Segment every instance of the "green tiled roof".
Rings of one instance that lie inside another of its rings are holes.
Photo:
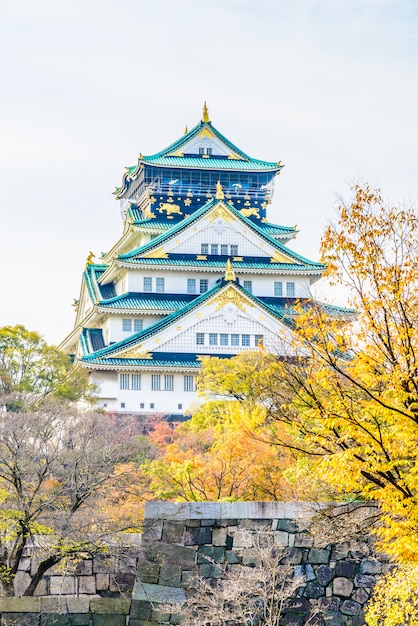
[[[131,292],[126,294],[109,299],[100,301],[97,305],[101,308],[112,309],[132,310],[139,309],[143,311],[149,310],[153,311],[157,310],[164,311],[177,311],[188,305],[192,300],[196,298],[196,295],[184,294],[169,294],[143,293]]]
[[[160,246],[166,241],[171,239],[196,221],[216,204],[221,202],[215,198],[212,198],[203,206],[195,211],[188,217],[177,223],[167,232],[162,234],[143,246],[127,253],[122,254],[117,257],[123,260],[129,260],[133,257],[144,253],[152,249]],[[312,266],[318,269],[324,269],[324,265],[309,260],[289,249],[272,237],[256,224],[248,218],[244,216],[234,207],[225,200],[222,200],[238,219],[242,221],[255,232],[260,235],[267,241],[277,250],[293,259],[303,265]]]
[[[217,268],[224,269],[227,257],[219,255],[208,256],[208,260],[196,260],[196,255],[172,255],[167,258],[139,258],[127,259],[121,258],[121,261],[125,261],[135,265],[181,267],[197,268],[202,269]],[[293,273],[308,272],[322,273],[324,266],[319,263],[271,263],[269,257],[243,257],[243,261],[233,261],[234,270],[239,272],[240,268],[253,270],[262,269],[280,270]],[[175,258],[177,256],[184,258]]]
[[[191,157],[163,156],[156,155],[148,157],[142,157],[141,162],[151,165],[175,168],[190,168],[216,170],[225,170],[268,171],[275,171],[279,169],[276,163],[269,163],[253,160],[247,161],[235,159],[220,159],[215,156],[208,158]]]

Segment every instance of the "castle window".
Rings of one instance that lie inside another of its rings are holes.
[[[172,375],[164,375],[164,390],[167,391],[173,391],[174,385],[174,376]]]
[[[196,294],[196,279],[189,279],[191,278],[187,279],[187,293],[190,294]]]
[[[228,255],[228,245],[226,244],[221,244],[221,255]]]
[[[236,244],[230,246],[230,252],[231,256],[237,256],[238,254],[238,245],[234,245]]]
[[[123,401],[120,406],[121,406],[122,410],[123,409],[125,408],[125,404]]]
[[[155,404],[154,403],[150,403],[150,409],[154,409],[155,408]]]
[[[123,319],[122,322],[122,328],[123,332],[131,332],[132,327],[132,323],[131,319]]]
[[[182,404],[178,404],[178,409],[182,409],[183,407],[183,405]]]
[[[206,154],[209,156],[213,155],[212,154],[212,148],[207,148],[206,150]]]
[[[228,334],[221,333],[220,336],[220,344],[221,346],[225,346],[229,345],[229,338]]]
[[[152,292],[152,277],[144,277],[143,282],[143,288],[144,292]]]
[[[250,280],[244,280],[243,283],[243,287],[250,293],[252,293],[252,281]]]
[[[218,337],[217,333],[209,333],[209,345],[216,346],[218,343]]]
[[[152,374],[151,385],[151,389],[154,390],[160,390],[161,386],[161,376],[158,374],[154,374],[153,376]]]
[[[131,382],[132,384],[132,389],[135,390],[140,390],[141,388],[141,378],[140,374],[132,374]]]
[[[250,335],[248,334],[243,334],[241,338],[241,345],[246,347],[249,346],[250,346]]]
[[[208,280],[206,279],[201,279],[200,282],[200,292],[201,294],[206,292],[208,289]]]
[[[255,347],[259,347],[259,348],[263,346],[264,344],[264,336],[262,335],[255,335]]]
[[[160,277],[157,277],[156,280],[156,292],[159,293],[164,293],[165,289],[165,279]]]
[[[195,390],[194,380],[194,376],[192,375],[185,375],[184,378],[184,391],[190,392]]]
[[[129,382],[130,384],[130,378],[129,374],[125,374],[123,373],[121,374],[120,375],[120,389],[123,390],[128,390],[130,387]]]
[[[209,252],[209,244],[205,243],[202,243],[201,246],[201,254],[203,255],[207,255]]]
[[[218,255],[218,244],[211,244],[211,254],[214,255]]]
[[[202,156],[204,154],[205,150],[203,147],[199,147],[199,155]]]
[[[204,345],[204,333],[196,333],[196,345]]]
[[[134,332],[139,332],[143,330],[143,320],[141,319],[135,319],[134,322]]]
[[[145,408],[145,404],[144,403],[140,403],[140,409],[144,409]]]
[[[231,346],[239,346],[239,334],[231,334]]]
[[[287,297],[295,297],[295,283],[293,282],[287,282],[286,285],[286,293]]]
[[[274,282],[274,296],[278,297],[282,297],[283,295],[283,283],[281,282]]]

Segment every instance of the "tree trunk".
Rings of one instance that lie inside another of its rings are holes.
[[[36,572],[32,578],[28,586],[23,595],[26,596],[33,596],[34,593],[45,572],[51,567],[55,565],[61,561],[62,556],[58,554],[52,555],[40,563]]]

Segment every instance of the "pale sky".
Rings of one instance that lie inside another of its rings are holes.
[[[350,183],[361,178],[379,186],[392,202],[418,201],[417,150],[418,80],[418,0],[70,0],[4,0],[0,5],[0,144],[1,210],[0,247],[3,289],[0,304],[0,326],[20,323],[43,334],[49,343],[59,343],[74,327],[73,299],[79,296],[81,275],[90,249],[97,255],[109,249],[122,233],[119,205],[111,193],[120,183],[125,166],[136,164],[138,153],[154,154],[181,136],[187,123],[190,128],[200,121],[203,103],[206,99],[212,123],[235,144],[255,158],[285,163],[268,216],[271,222],[298,226],[301,232],[292,247],[314,261],[318,258],[319,242],[325,224],[335,216],[336,194],[348,195]]]

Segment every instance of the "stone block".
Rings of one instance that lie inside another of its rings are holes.
[[[58,595],[56,596],[65,595],[74,595],[76,590],[75,585],[75,576],[54,576],[56,575],[50,577],[50,591],[51,595]]]
[[[289,613],[288,612],[285,616],[284,623],[285,626],[303,626],[306,622],[306,618],[304,615],[300,615]]]
[[[216,524],[216,520],[214,519],[202,519],[199,525],[203,527],[208,527],[206,526],[214,527]]]
[[[249,518],[248,511],[248,502],[224,502],[220,503],[221,507],[220,515],[215,515],[216,519],[235,519],[240,520]],[[255,514],[250,517],[257,517]]]
[[[354,579],[354,582],[357,587],[363,587],[370,588],[374,586],[376,582],[376,581],[375,577],[371,575],[361,574],[357,574]]]
[[[96,576],[79,576],[78,579],[78,594],[85,594],[94,595],[96,592]]]
[[[286,612],[295,613],[297,614],[309,612],[311,608],[309,601],[304,597],[298,598],[290,598],[287,603],[286,608]]]
[[[280,530],[285,531],[291,533],[297,533],[298,531],[298,526],[296,522],[294,520],[290,519],[278,519],[272,521],[272,530]]]
[[[135,579],[135,575],[132,573],[125,573],[123,574],[115,574],[110,576],[110,580],[109,587],[110,591],[116,592],[122,594],[130,593],[134,587]]]
[[[181,574],[181,585],[183,588],[187,588],[190,586],[197,575],[197,571],[193,571],[184,570]]]
[[[75,571],[76,575],[91,575],[93,572],[93,564],[92,559],[86,559],[79,561],[76,566],[76,570]]]
[[[324,587],[321,585],[316,581],[311,581],[306,584],[305,590],[305,594],[307,598],[315,598],[315,599],[319,598],[324,595]]]
[[[151,520],[145,520],[144,524],[143,535],[143,542],[146,543],[157,541],[159,541],[162,539],[163,523],[163,519],[153,519]]]
[[[342,604],[340,608],[340,612],[345,615],[349,615],[351,616],[360,614],[359,613],[361,608],[360,604],[353,600],[349,599],[350,600],[345,600]]]
[[[199,566],[200,577],[204,578],[208,578],[212,579],[221,578],[223,574],[223,568],[219,565],[212,563],[205,563]]]
[[[310,548],[308,556],[308,561],[312,564],[328,564],[330,559],[330,549],[326,548]]]
[[[289,544],[289,533],[285,531],[283,531],[277,530],[279,531],[274,531],[273,535],[275,544],[283,547],[287,547]]]
[[[313,536],[306,532],[299,532],[301,533],[297,533],[294,537],[294,546],[297,547],[312,547],[314,543],[314,541]]]
[[[257,548],[246,548],[241,551],[242,563],[243,565],[252,567],[259,566],[262,564],[260,552]]]
[[[212,532],[212,543],[214,546],[225,547],[227,546],[227,529],[225,528],[214,528]]]
[[[248,531],[244,530],[238,530],[234,533],[233,540],[233,548],[239,548],[252,547],[253,543],[253,537]]]
[[[166,565],[162,565],[160,569],[159,583],[165,585],[179,587],[181,584],[181,567],[174,565],[168,564]]]
[[[159,624],[164,623],[169,623],[170,615],[171,614],[160,610],[153,610],[152,613],[151,618],[151,622]]]
[[[196,558],[196,549],[193,547],[187,547],[160,542],[149,546],[144,546],[144,553],[143,558],[139,559],[138,564],[138,572],[142,569],[144,562],[150,561],[161,565],[163,563],[170,563],[178,565],[184,568],[191,569],[190,566],[194,565]]]
[[[184,589],[160,585],[155,585],[144,583],[137,581],[135,584],[132,597],[135,600],[147,601],[155,603],[170,603],[175,605],[182,604],[185,599],[185,593]]]
[[[163,526],[162,537],[162,541],[169,543],[182,543],[185,529],[185,523],[182,521],[174,521],[164,520]]]
[[[220,547],[210,546],[201,546],[197,553],[197,562],[198,564],[210,562],[221,563],[225,562],[225,552],[224,548]]]
[[[316,576],[314,571],[312,565],[308,564],[304,565],[296,565],[294,569],[294,574],[295,578],[303,578],[305,582],[305,583],[316,579]]]
[[[98,573],[95,575],[96,581],[96,590],[99,591],[107,590],[109,587],[109,580],[110,578],[109,574],[102,573]]]
[[[241,562],[241,559],[237,554],[230,550],[226,550],[225,553],[226,562],[229,564],[237,564]]]
[[[329,597],[325,597],[319,598],[318,606],[322,612],[335,612],[339,610],[340,602],[341,602],[340,598],[333,596]]]
[[[190,527],[186,527],[186,530],[184,534],[184,546],[199,545],[210,544],[212,541],[212,531],[211,527],[195,527],[197,528]],[[225,534],[226,537],[226,531]]]
[[[17,613],[8,613],[2,615],[2,619],[1,622],[2,626],[38,626],[39,622],[39,617],[33,614]]]
[[[347,598],[350,597],[353,590],[354,584],[353,586],[353,581],[347,578],[343,577],[336,577],[333,581],[333,593],[338,596]]]
[[[114,614],[116,615],[108,614],[110,615],[96,614],[92,614],[92,626],[126,626],[126,617],[123,615]]]
[[[14,589],[16,596],[23,596],[24,593],[31,581],[31,577],[28,572],[19,570],[16,574],[13,583]]]
[[[268,519],[253,519],[247,518],[239,521],[239,526],[241,529],[245,529],[249,531],[271,531],[271,521]]]
[[[20,558],[18,569],[19,571],[23,571],[30,572],[31,566],[31,561],[32,561],[30,557]]]
[[[44,597],[40,598],[40,612],[43,614],[66,614],[68,611],[68,607],[67,603],[66,598],[57,596],[59,597]]]
[[[360,569],[359,567],[360,574],[380,574],[382,570],[382,564],[378,560],[374,559],[364,559],[360,564]]]
[[[158,583],[160,567],[159,563],[146,562],[144,561],[139,564],[137,572],[139,579],[144,582],[154,584]],[[110,579],[108,573],[106,576]],[[95,575],[99,577],[99,574]],[[108,584],[109,587],[109,581]]]
[[[362,605],[366,603],[369,598],[369,596],[367,592],[366,592],[364,588],[358,588],[352,596],[352,599]]]
[[[75,613],[79,614],[84,613],[89,613],[90,603],[90,597],[86,595],[78,595],[78,596],[66,598],[66,602],[68,611],[71,614]]]
[[[346,560],[342,561],[337,561],[336,563],[335,570],[336,576],[340,576],[348,578],[354,578],[356,562],[352,560]]]
[[[118,598],[90,598],[90,609],[91,613],[99,614],[120,615],[129,615],[130,599]]]
[[[133,600],[131,604],[130,611],[130,622],[134,618],[144,620],[149,620],[151,613],[152,609],[152,605],[150,602]]]
[[[342,626],[342,618],[340,612],[336,612],[331,611],[327,612],[323,615],[323,622],[324,626]]]
[[[40,598],[32,597],[0,597],[0,613],[39,613],[41,605],[40,604]]]
[[[302,549],[298,548],[287,548],[285,551],[284,557],[283,558],[283,562],[287,564],[297,565],[301,563],[303,559],[303,554]]]
[[[48,590],[49,580],[48,578],[42,578],[40,582],[38,584],[35,590],[34,595],[37,596],[43,596],[48,594]]]
[[[328,585],[330,581],[334,578],[335,574],[334,570],[329,567],[325,565],[321,565],[317,568],[316,572],[316,576],[319,583],[324,587]]]

